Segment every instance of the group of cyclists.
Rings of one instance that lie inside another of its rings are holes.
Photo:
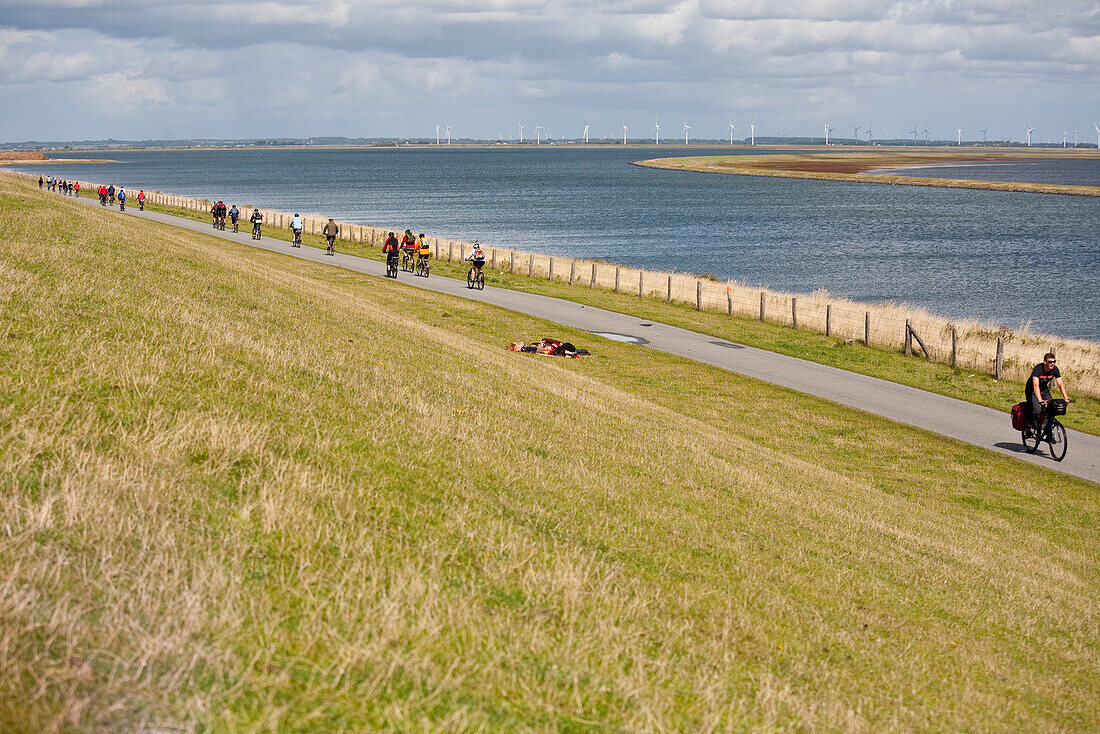
[[[117,196],[120,211],[125,211],[125,206],[128,196],[124,186],[120,186],[117,191],[113,185],[106,186],[100,185],[97,192],[101,206],[107,206],[108,202],[113,206]],[[144,205],[146,196],[143,190],[139,190],[137,198],[140,210],[144,211]]]
[[[45,188],[50,191],[54,191],[66,195],[79,196],[80,188],[80,181],[71,181],[54,177],[44,179],[41,175],[38,180],[39,188]]]
[[[402,269],[413,272],[424,277],[428,277],[430,273],[430,257],[431,253],[430,244],[425,234],[414,235],[410,229],[406,229],[399,241],[394,232],[389,232],[382,246],[382,251],[387,258],[386,276],[396,278],[399,257],[402,263]]]

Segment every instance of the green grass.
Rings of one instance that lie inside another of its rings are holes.
[[[192,725],[211,731],[423,730],[1095,730],[1099,723],[1097,485],[676,357],[615,343],[518,314],[79,205],[0,177],[0,208],[8,224],[0,264],[0,446],[0,729],[108,731]],[[550,333],[593,349],[589,359],[566,360],[506,352],[507,342]]]
[[[667,304],[659,300],[634,296],[499,271],[490,274],[487,282],[493,286],[556,297],[635,316],[642,319],[667,323],[735,342],[886,380],[1004,411],[1006,423],[1011,406],[1023,400],[1023,385],[1015,381],[996,381],[991,375],[927,361],[892,350],[867,347],[838,338],[739,316],[731,317],[711,312],[700,312],[685,304]],[[1063,421],[1070,428],[1100,436],[1100,399],[1074,392],[1073,374],[1066,374],[1067,386],[1074,403]],[[433,275],[465,280],[467,266],[438,259],[433,264]],[[337,242],[338,251],[379,260],[383,259],[378,249],[356,243]],[[210,221],[206,214],[175,208],[150,206],[149,208],[198,221]],[[303,235],[304,245],[323,249],[326,245],[323,236]],[[266,227],[263,236],[289,241],[289,232]]]

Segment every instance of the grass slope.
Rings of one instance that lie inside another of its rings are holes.
[[[907,357],[896,351],[879,348],[867,348],[844,339],[742,317],[730,318],[721,314],[697,310],[685,304],[667,304],[657,299],[641,299],[625,293],[616,293],[498,271],[489,275],[490,285],[565,299],[636,316],[642,319],[672,324],[720,338],[867,375],[1004,411],[1006,423],[1011,406],[1023,399],[1021,381],[998,381],[988,374],[925,361],[919,357]],[[1071,373],[1066,375],[1067,387],[1075,403],[1062,422],[1074,429],[1100,435],[1100,399],[1081,394]],[[432,275],[465,279],[467,266],[438,260],[433,263]],[[379,260],[383,259],[377,248],[341,241],[336,244],[339,251]],[[209,222],[208,215],[169,207],[149,207],[197,221]],[[290,241],[289,232],[265,228],[264,237]],[[304,245],[320,248],[325,247],[323,237],[303,235]]]
[[[20,731],[200,728],[204,730],[534,729],[539,730],[911,729],[1094,730],[1100,723],[1096,485],[677,358],[551,326],[539,320],[84,207],[0,177],[0,209],[8,226],[0,256],[0,511],[0,730]],[[503,343],[550,332],[594,348],[594,357],[569,361],[505,352]]]

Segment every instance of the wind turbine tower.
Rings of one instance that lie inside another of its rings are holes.
[[[1026,143],[1027,147],[1031,147],[1032,137],[1032,132],[1037,128],[1030,127],[1026,127]]]
[[[868,142],[870,144],[872,140],[872,128],[871,124],[868,124],[867,128]]]
[[[537,124],[535,125],[536,133],[536,145],[540,145],[541,141],[541,132],[543,128]]]
[[[659,142],[660,127],[658,118],[655,117],[655,144],[657,145],[661,144]]]
[[[753,118],[753,120],[750,124],[750,130],[751,134],[750,141],[750,145],[755,146],[755,126],[756,118]]]
[[[852,125],[853,133],[853,139],[857,141],[858,143],[858,133],[861,128],[858,126]]]
[[[448,123],[445,128],[447,137],[447,144],[451,146],[451,136],[452,126]]]
[[[1074,148],[1077,148],[1078,141],[1077,138],[1077,130],[1075,130],[1071,132],[1073,132],[1074,140]]]
[[[961,128],[957,128],[958,140],[958,145],[961,146],[961,132],[962,132]]]
[[[685,145],[689,145],[689,131],[693,128],[686,123],[686,119],[685,117],[682,131],[685,136]]]
[[[735,127],[731,120],[729,121],[730,139],[730,144],[732,148],[734,144],[734,135]]]
[[[523,136],[523,132],[525,127],[521,122],[519,125],[518,123],[519,133],[519,143],[522,144],[524,140]]]
[[[1094,123],[1094,129],[1096,130],[1097,136],[1097,147],[1099,151],[1100,149],[1100,125]]]
[[[827,146],[829,145],[829,135],[831,128],[830,124],[826,122],[824,125],[824,145]]]
[[[589,141],[589,129],[590,127],[585,120],[583,134],[584,142],[587,144]]]
[[[436,137],[436,145],[438,146],[440,143],[440,129],[441,125],[437,124],[435,125]]]
[[[988,126],[987,127],[980,129],[983,135],[983,142],[987,142],[988,140],[987,136]]]
[[[1062,132],[1063,140],[1063,148],[1067,148],[1067,135],[1068,135],[1067,131],[1063,130]]]

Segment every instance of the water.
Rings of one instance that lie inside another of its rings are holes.
[[[382,225],[458,239],[561,255],[601,259],[644,268],[698,272],[794,292],[824,290],[864,302],[906,301],[951,318],[975,318],[1015,328],[1029,322],[1034,330],[1100,341],[1100,198],[801,180],[667,171],[627,165],[634,159],[684,154],[683,148],[651,149],[542,147],[477,149],[231,150],[110,152],[100,155],[120,163],[23,166],[27,170],[285,210],[307,212],[358,223]],[[1097,176],[1100,161],[1060,161],[1092,165],[1081,176]]]

